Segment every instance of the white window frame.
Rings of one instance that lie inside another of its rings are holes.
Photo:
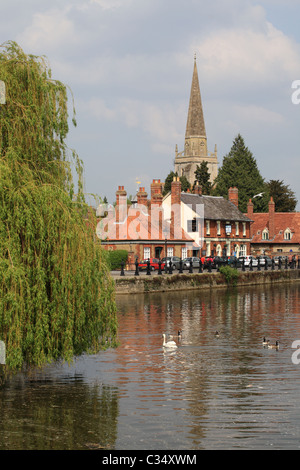
[[[243,236],[246,236],[246,224],[247,223],[243,222]]]
[[[262,232],[262,240],[269,240],[269,232],[267,228],[265,228]]]
[[[174,249],[173,247],[169,247],[168,245],[167,250],[167,257],[172,257],[173,255]]]
[[[150,259],[151,250],[150,247],[144,247],[144,257],[143,259],[145,260]]]
[[[240,257],[243,256],[247,256],[246,245],[242,244],[240,247],[239,257],[240,255]]]
[[[210,220],[206,220],[206,235],[210,235]]]
[[[284,240],[291,240],[292,238],[292,233],[290,229],[288,227],[284,232]]]
[[[239,222],[235,222],[235,233],[237,237],[239,234]]]
[[[220,236],[221,234],[221,221],[217,221],[217,236]]]
[[[184,247],[182,247],[181,254],[182,259],[183,259],[187,258],[188,252],[188,250],[186,246]]]

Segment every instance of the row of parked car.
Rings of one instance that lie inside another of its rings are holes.
[[[252,260],[252,267],[258,266],[258,259],[261,266],[265,266],[266,262],[268,266],[272,266],[272,259],[268,256],[263,256],[255,257],[251,255],[248,255],[243,257],[228,256],[224,257],[205,257],[204,264],[202,261],[202,266],[205,270],[210,265],[212,269],[214,269],[223,265],[227,265],[235,267],[241,267],[244,259],[244,265],[249,267]],[[180,258],[175,256],[171,257],[166,257],[161,259],[161,270],[165,269],[165,265],[170,266],[171,263],[173,269],[180,269]],[[182,260],[182,268],[185,270],[190,269],[191,261],[193,268],[199,268],[200,264],[200,258],[196,257],[189,257]],[[153,258],[149,258],[150,268],[153,271],[159,269],[159,259]],[[146,270],[148,265],[148,260],[142,260],[138,265],[139,270]],[[274,258],[275,265],[278,265],[280,257],[283,264],[287,257],[283,256],[278,256]]]

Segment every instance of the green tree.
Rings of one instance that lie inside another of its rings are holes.
[[[270,196],[272,196],[275,203],[275,212],[291,212],[295,211],[297,203],[298,202],[295,196],[295,193],[290,189],[289,185],[285,185],[282,180],[271,180],[266,183]]]
[[[101,348],[116,344],[117,325],[113,282],[110,277],[106,254],[94,239],[96,219],[93,212],[89,211],[82,192],[82,164],[74,151],[69,154],[65,141],[68,130],[67,89],[61,82],[53,80],[45,59],[25,54],[17,44],[10,42],[1,47],[0,58],[1,79],[6,83],[6,104],[1,107],[0,124],[0,271],[1,275],[0,292],[0,338],[6,345],[8,370],[17,370],[24,366],[35,365],[39,366],[57,359],[69,360],[85,351],[97,351]],[[78,188],[76,198],[71,171],[72,158],[78,173]]]
[[[237,187],[239,192],[239,208],[243,213],[247,212],[247,204],[250,198],[258,194],[262,193],[262,197],[257,197],[253,199],[254,209],[255,212],[265,212],[268,207],[268,202],[269,198],[268,189],[263,178],[260,173],[255,159],[250,151],[246,146],[244,140],[239,133],[234,140],[229,153],[223,159],[222,165],[219,170],[218,175],[215,181],[216,185],[213,193],[228,198],[228,189],[231,187]]]
[[[210,176],[208,168],[208,164],[206,161],[202,161],[200,165],[201,166],[197,165],[197,168],[195,172],[195,184],[198,180],[200,186],[202,187],[202,194],[206,195],[210,194],[212,189],[212,185],[210,181]]]
[[[165,195],[169,192],[171,191],[171,184],[175,176],[179,176],[178,175],[177,171],[176,173],[172,171],[171,171],[168,175],[165,180],[163,192],[163,195]],[[186,177],[185,176],[181,176],[180,179],[182,191],[187,191],[189,188],[190,190],[190,184]]]

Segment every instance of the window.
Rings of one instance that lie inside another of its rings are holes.
[[[150,247],[144,247],[144,258],[146,261],[149,257],[150,259]]]
[[[239,222],[235,222],[235,231],[237,237],[239,234]]]
[[[243,236],[246,236],[246,224],[247,223],[243,222]]]
[[[264,229],[262,233],[262,239],[265,240],[269,240],[269,233],[268,229]]]
[[[210,222],[208,219],[206,222],[206,235],[210,235]]]
[[[217,221],[217,235],[220,236],[221,234],[221,222],[219,221]]]
[[[187,247],[183,247],[182,249],[181,256],[182,254],[182,259],[187,258]]]
[[[222,254],[222,248],[220,244],[218,244],[216,250],[217,256],[220,256],[221,258]]]
[[[167,247],[167,257],[169,257],[173,256],[173,247]]]
[[[284,239],[287,240],[291,240],[292,236],[292,234],[289,228],[287,228],[284,233]]]
[[[246,256],[246,245],[241,245],[240,248],[239,256]]]
[[[198,230],[198,219],[194,218],[193,220],[188,220],[187,223],[187,232],[197,232]]]
[[[211,256],[211,242],[206,242],[206,256]]]

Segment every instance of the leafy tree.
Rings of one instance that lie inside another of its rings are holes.
[[[110,277],[106,254],[94,239],[96,221],[93,212],[89,211],[82,192],[82,165],[76,154],[72,151],[72,157],[78,172],[78,189],[76,197],[71,172],[71,162],[65,141],[68,130],[67,91],[63,83],[51,79],[51,72],[43,58],[26,55],[16,43],[9,42],[0,49],[1,79],[6,83],[6,104],[1,107],[0,126],[0,271],[1,275],[0,292],[0,338],[6,345],[8,370],[17,370],[24,366],[35,365],[39,366],[57,359],[70,361],[73,356],[89,350],[96,351],[103,347],[116,344],[117,325],[113,282]]]
[[[163,195],[165,195],[169,192],[171,191],[171,184],[173,180],[173,177],[178,176],[178,173],[176,172],[171,171],[168,175],[165,180],[163,192]],[[187,176],[181,176],[180,179],[182,191],[187,191],[189,188],[190,190],[190,184],[186,177]]]
[[[206,161],[202,161],[200,165],[201,166],[197,165],[197,168],[195,172],[195,184],[198,180],[200,186],[202,187],[202,194],[207,195],[211,194],[212,185],[210,181],[210,174],[208,168],[208,164]]]
[[[295,211],[297,203],[298,202],[295,196],[295,193],[290,189],[289,185],[285,185],[283,181],[277,180],[271,180],[266,183],[270,196],[272,196],[275,203],[275,212],[291,212]]]
[[[250,198],[262,193],[262,196],[252,199],[254,206],[254,211],[259,212],[267,212],[269,196],[266,184],[258,169],[256,161],[249,149],[245,145],[244,138],[239,134],[234,140],[229,153],[223,159],[222,167],[219,170],[218,175],[215,181],[216,185],[213,193],[228,198],[228,188],[236,186],[239,192],[239,208],[243,213],[247,212],[247,204]]]

